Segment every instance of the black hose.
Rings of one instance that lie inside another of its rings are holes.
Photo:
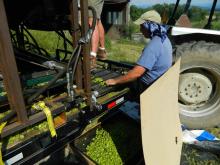
[[[68,90],[72,90],[73,86],[73,79],[75,75],[76,68],[79,60],[80,52],[81,54],[82,44],[88,43],[90,40],[96,24],[96,12],[94,8],[89,6],[88,8],[92,11],[93,17],[94,18],[92,24],[92,26],[88,31],[85,37],[81,38],[78,43],[78,44],[74,50],[70,59],[68,63],[66,71],[65,69],[59,71],[59,72],[54,79],[49,82],[48,85],[43,87],[28,99],[27,102],[29,104],[31,103],[39,96],[44,92],[52,85],[61,77],[66,73],[70,75],[71,71],[72,73],[70,79],[67,80],[68,85],[70,89]],[[73,64],[74,60],[76,62]]]
[[[75,61],[74,65],[73,66],[73,70],[72,68],[73,75],[75,73],[76,69],[79,59],[79,58],[81,51],[82,48],[80,44],[79,47],[79,48],[76,56],[74,61]]]
[[[72,56],[68,64],[67,69],[67,85],[68,95],[71,99],[72,102],[74,97],[73,86],[73,80],[75,75],[76,69],[79,59],[82,47],[81,44],[78,44],[76,48],[76,56]],[[72,63],[75,62],[74,64]]]
[[[78,45],[74,50],[68,64],[67,69],[68,70],[64,69],[59,71],[59,72],[54,79],[53,79],[45,86],[40,89],[27,100],[27,103],[30,104],[39,96],[55,83],[58,79],[64,75],[64,73],[68,72],[68,71],[74,60],[73,60],[75,56],[73,55],[76,54],[77,54],[75,62],[76,63],[73,67],[75,72],[78,61],[81,49],[81,45],[78,44]]]
[[[75,55],[78,51],[79,47],[79,43],[74,50],[71,56],[67,65],[67,72],[71,66],[73,62],[73,60],[75,56]]]
[[[39,96],[44,92],[56,82],[59,78],[63,76],[66,71],[65,69],[61,70],[59,72],[56,76],[57,77],[53,77],[55,78],[53,79],[45,86],[40,89],[27,100],[27,103],[30,104],[31,103]]]
[[[71,66],[73,62],[74,57],[76,56],[74,56],[77,52],[77,55],[75,64],[77,64],[78,63],[79,55],[81,51],[81,44],[84,44],[89,41],[86,40],[86,38],[81,38],[78,43],[72,54],[72,56],[71,56],[67,66],[67,72]],[[91,10],[93,15],[93,18],[94,18],[92,24],[91,28],[89,29],[87,33],[89,33],[91,29],[93,33],[94,30],[96,25],[96,17],[96,12],[94,8],[90,6],[88,6],[89,10]],[[73,68],[76,68],[76,66],[73,66]],[[61,33],[61,36],[62,37],[65,37],[63,36],[62,35]],[[57,32],[58,34],[60,33],[58,32]]]
[[[16,112],[14,111],[12,111],[7,114],[7,115],[0,119],[0,124],[4,122],[6,122],[11,119],[16,115]]]
[[[97,18],[95,9],[93,7],[89,6],[88,9],[92,11],[93,17],[92,26],[91,26],[86,34],[86,36],[81,38],[80,39],[75,49],[73,54],[70,59],[67,66],[67,85],[68,95],[70,98],[72,102],[74,98],[73,85],[73,80],[75,75],[76,69],[79,60],[80,52],[81,54],[82,44],[85,44],[89,42],[91,38],[96,25],[96,18]],[[74,60],[76,62],[73,64]],[[74,56],[76,53],[76,57]]]
[[[191,146],[202,151],[214,153],[212,154],[219,154],[220,152],[220,141],[218,140],[215,141],[200,141],[193,143],[195,144],[190,144],[190,146]]]

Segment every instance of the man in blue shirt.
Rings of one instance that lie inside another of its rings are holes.
[[[172,46],[168,37],[167,36],[167,32],[165,27],[161,25],[160,26],[161,21],[161,17],[160,16],[154,9],[143,14],[139,19],[135,21],[135,25],[136,24],[140,25],[140,30],[146,38],[151,38],[150,42],[146,45],[138,61],[137,62],[136,66],[126,74],[117,78],[107,80],[106,83],[108,85],[113,85],[125,83],[130,82],[139,78],[140,78],[142,85],[141,85],[143,89],[140,91],[142,91],[148,87],[155,81],[171,67],[172,63]]]

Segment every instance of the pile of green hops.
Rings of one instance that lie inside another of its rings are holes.
[[[0,97],[3,97],[7,95],[7,93],[5,92],[1,92],[0,95]]]
[[[118,152],[116,147],[109,133],[103,129],[97,129],[95,138],[93,138],[91,143],[87,146],[86,151],[87,151],[86,154],[98,164],[101,165],[107,165],[105,164],[112,165],[119,165],[123,164],[123,163]]]
[[[15,134],[6,138],[7,139],[3,139],[3,143],[5,143],[9,146],[13,146],[15,144],[22,142],[23,140],[27,140],[27,139],[32,137],[33,136],[39,135],[41,133],[48,131],[48,125],[46,121],[43,122],[27,128],[26,129]]]
[[[102,127],[96,130],[96,135],[89,144],[86,149],[86,154],[99,165],[117,165],[131,163],[139,151],[140,153],[141,145],[141,140],[140,127],[130,119],[129,120],[126,118],[120,115],[118,115],[111,119],[110,122],[103,124]]]
[[[97,77],[93,79],[92,82],[95,83],[100,84],[102,86],[106,86],[106,85],[105,81],[101,78],[99,77]]]

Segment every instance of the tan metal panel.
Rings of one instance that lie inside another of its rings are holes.
[[[145,161],[146,165],[176,165],[180,164],[181,151],[182,145],[182,135],[180,122],[179,118],[178,97],[178,84],[179,80],[180,60],[172,67],[160,78],[151,86],[145,91],[141,95],[141,120],[142,138],[142,142]]]

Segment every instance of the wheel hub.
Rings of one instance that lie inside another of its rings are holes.
[[[207,101],[209,99],[212,92],[212,84],[208,77],[198,73],[186,73],[180,75],[179,90],[179,100],[186,104],[199,104],[199,103]]]

